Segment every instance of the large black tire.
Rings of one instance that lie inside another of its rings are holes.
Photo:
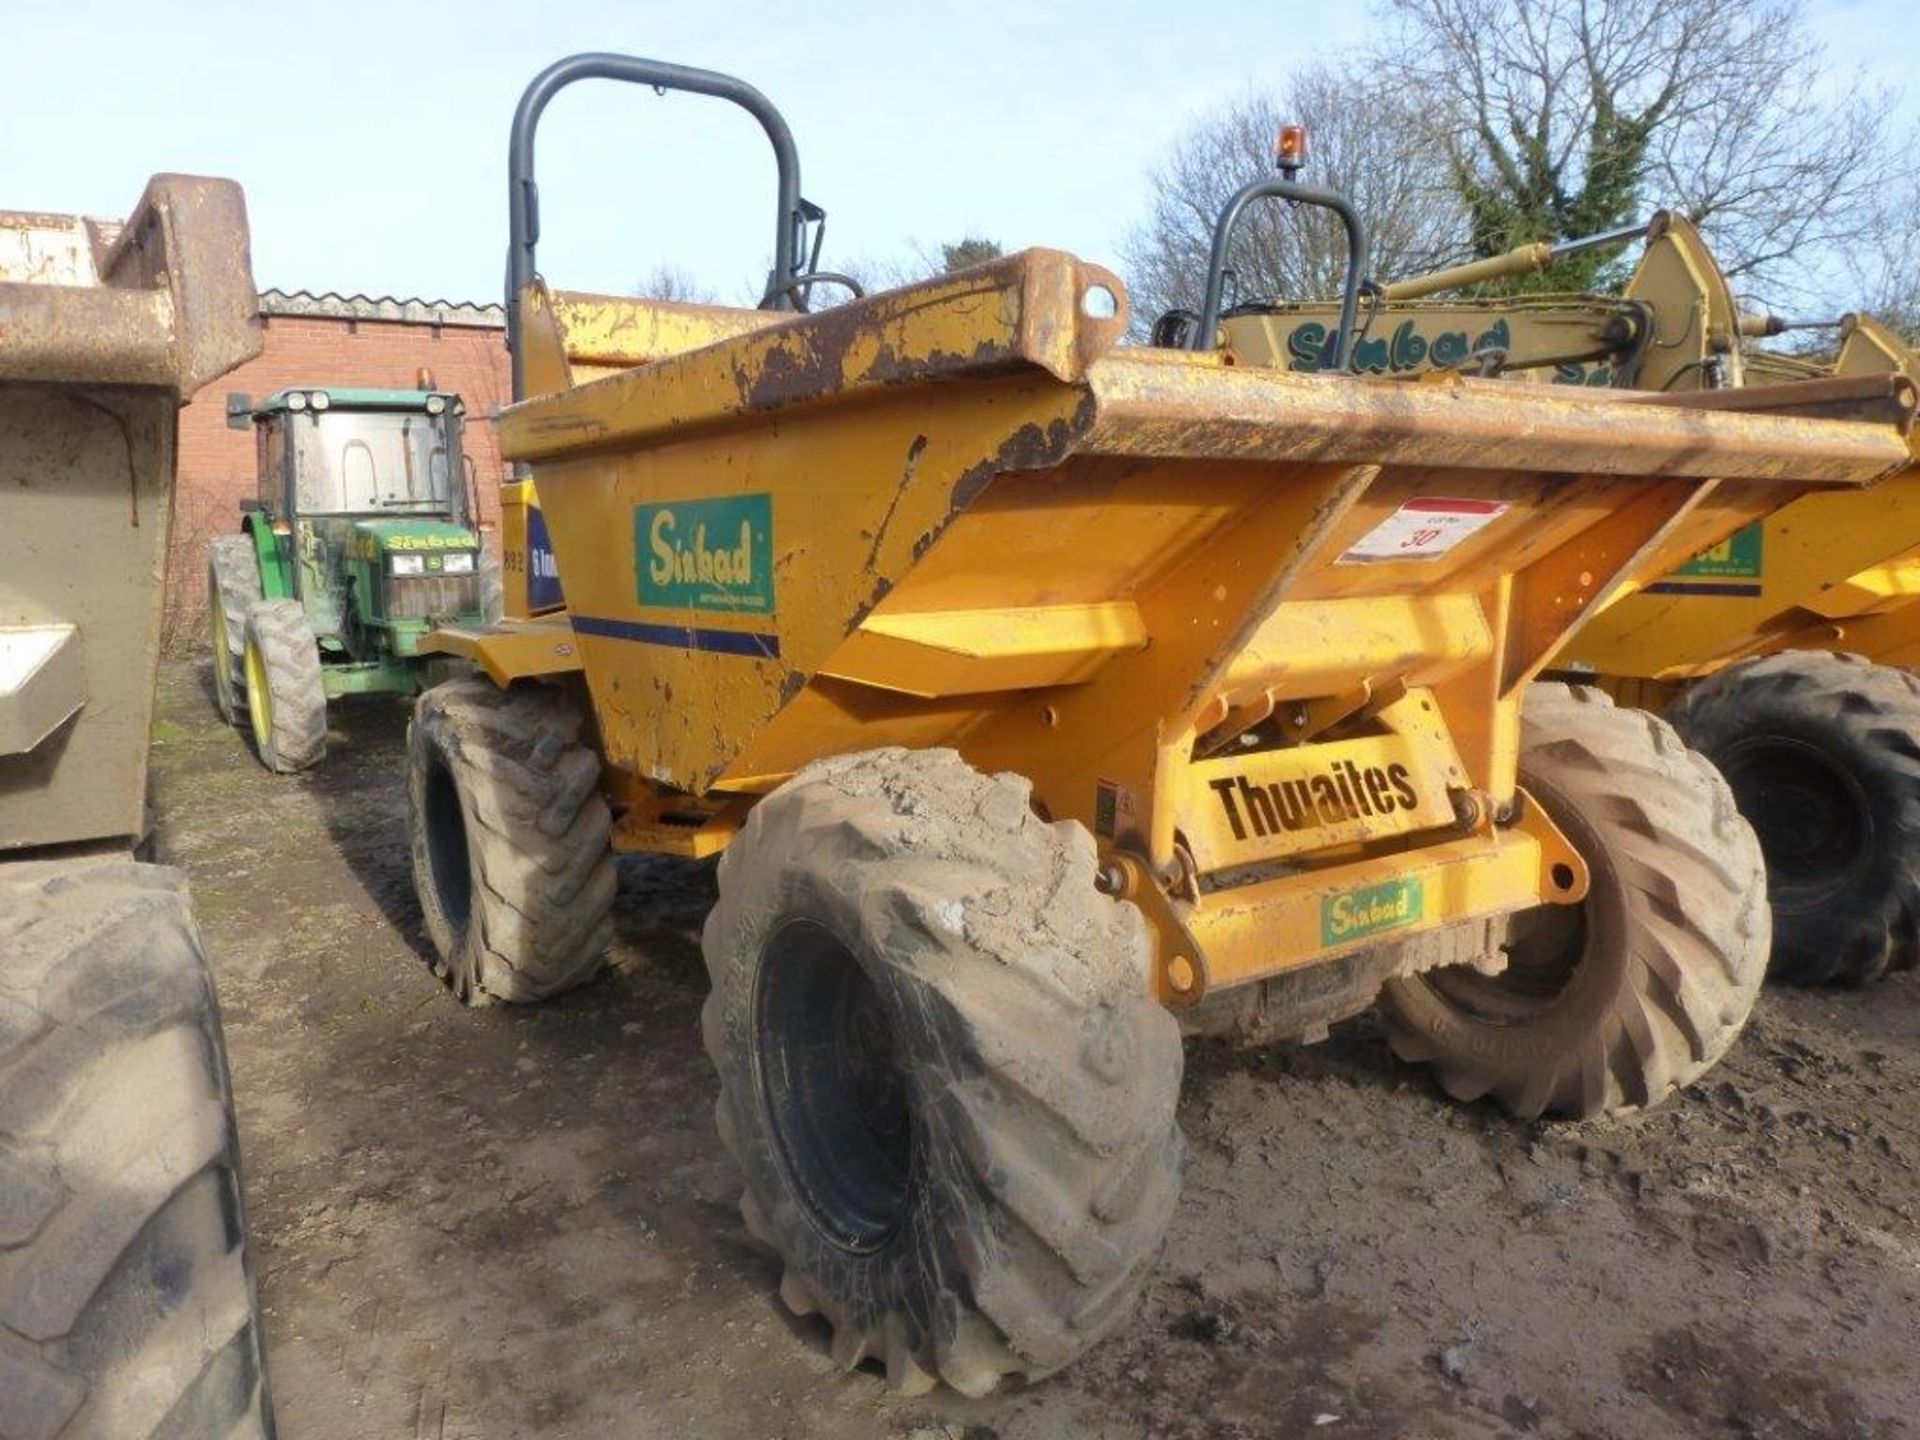
[[[988,1393],[1008,1374],[1037,1379],[1065,1365],[1125,1317],[1144,1281],[1176,1203],[1184,1144],[1174,1116],[1183,1058],[1175,1019],[1150,998],[1148,932],[1137,909],[1096,892],[1094,843],[1077,823],[1046,824],[1032,812],[1026,780],[974,772],[954,752],[887,749],[813,764],[756,806],[720,864],[720,894],[702,936],[713,988],[703,1011],[703,1037],[722,1084],[716,1111],[721,1138],[744,1172],[746,1227],[785,1262],[780,1296],[792,1311],[825,1316],[838,1364],[882,1360],[892,1387],[916,1394],[942,1380],[970,1396]]]
[[[246,625],[246,701],[256,752],[262,764],[275,773],[294,773],[311,767],[324,757],[327,733],[326,698],[317,641],[298,600],[263,600],[249,608]]]
[[[484,676],[467,676],[435,686],[420,697],[409,729],[408,776],[413,874],[434,956],[434,968],[464,1004],[538,1001],[582,984],[598,972],[611,939],[616,872],[609,846],[611,813],[599,790],[601,767],[596,751],[580,742],[582,706],[560,687],[527,684],[504,691]]]
[[[1599,691],[1533,686],[1525,703],[1520,781],[1586,859],[1590,874],[1589,896],[1577,906],[1541,906],[1515,917],[1507,929],[1505,971],[1491,976],[1460,966],[1388,981],[1381,1004],[1392,1046],[1403,1059],[1430,1064],[1446,1092],[1465,1101],[1492,1094],[1514,1115],[1583,1118],[1649,1107],[1697,1079],[1738,1037],[1764,980],[1769,935],[1760,849],[1718,772],[1659,718],[1616,706]]]
[[[186,1440],[189,1436],[253,1440],[273,1434],[258,1313],[248,1260],[230,1087],[213,989],[178,871],[128,862],[0,866],[0,1435],[9,1440]]]
[[[1858,656],[1798,650],[1741,662],[1692,687],[1672,708],[1668,717],[1683,736],[1721,769],[1767,860],[1773,921],[1772,976],[1797,983],[1864,985],[1920,960],[1920,680],[1904,671],[1873,664]]]
[[[250,608],[263,597],[256,549],[250,535],[239,534],[218,536],[210,542],[208,576],[208,601],[211,657],[217,710],[228,725],[238,725],[246,713],[244,663],[245,626]]]

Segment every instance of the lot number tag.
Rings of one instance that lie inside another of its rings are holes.
[[[1432,560],[1440,557],[1502,515],[1509,508],[1505,503],[1472,499],[1422,497],[1409,500],[1355,543],[1336,563],[1353,564]]]

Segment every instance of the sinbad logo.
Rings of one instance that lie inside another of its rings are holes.
[[[1322,946],[1331,946],[1418,923],[1425,918],[1423,881],[1416,879],[1399,879],[1354,891],[1323,897],[1321,905]]]
[[[1702,552],[1675,571],[1674,576],[1740,579],[1760,579],[1763,573],[1763,531],[1760,522],[1754,522],[1718,544]]]
[[[1405,373],[1429,369],[1451,369],[1465,366],[1483,352],[1503,356],[1512,350],[1512,330],[1504,317],[1476,336],[1463,329],[1427,334],[1412,320],[1402,321],[1388,337],[1364,336],[1357,342],[1353,368],[1362,373]],[[1315,320],[1297,325],[1287,336],[1289,368],[1297,372],[1314,373],[1331,366],[1340,331]],[[1604,389],[1614,382],[1611,365],[1566,362],[1553,365],[1552,383]]]
[[[1443,331],[1429,338],[1411,320],[1403,321],[1389,337],[1363,337],[1357,343],[1353,368],[1364,373],[1400,373],[1426,368],[1449,368],[1462,365],[1482,351],[1509,351],[1512,343],[1510,326],[1503,318],[1475,338],[1466,330]],[[1311,374],[1331,364],[1340,333],[1318,321],[1307,321],[1296,327],[1287,338],[1290,369]]]
[[[761,493],[710,499],[639,505],[633,510],[638,601],[643,605],[731,612],[770,613],[773,607],[771,495]]]

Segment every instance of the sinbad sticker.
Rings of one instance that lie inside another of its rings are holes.
[[[1759,579],[1762,575],[1762,525],[1755,521],[1719,544],[1709,548],[1673,572],[1674,577],[1689,577],[1727,579]]]
[[[1321,903],[1321,944],[1329,947],[1419,923],[1425,917],[1423,881],[1416,879],[1399,879],[1349,892],[1323,897]]]
[[[469,534],[411,534],[388,535],[383,542],[389,551],[446,550],[468,550],[476,548],[477,541]]]
[[[638,601],[641,605],[735,613],[772,613],[773,608],[771,495],[762,493],[709,499],[638,505],[633,509]]]

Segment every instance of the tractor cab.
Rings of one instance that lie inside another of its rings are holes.
[[[482,549],[474,520],[475,500],[461,442],[464,407],[458,395],[435,391],[297,388],[276,392],[250,412],[258,447],[256,515],[276,538],[289,595],[300,599],[326,659],[364,661],[411,656],[430,623],[482,615]]]

